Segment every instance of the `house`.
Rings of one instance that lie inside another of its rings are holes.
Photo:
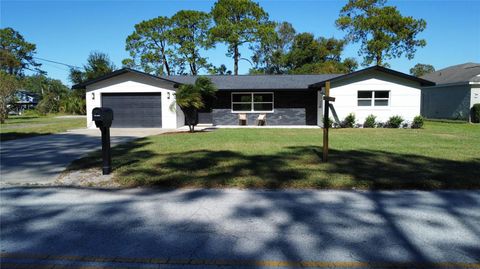
[[[469,120],[471,109],[475,103],[480,103],[480,63],[466,63],[445,68],[424,76],[421,78],[435,82],[436,86],[430,86],[422,88],[422,115],[427,118],[448,119],[456,119]]]
[[[33,109],[35,108],[39,101],[39,95],[34,93],[29,92],[23,89],[21,89],[16,91],[14,97],[14,101],[11,105],[13,106],[10,110],[10,111],[16,114],[21,114],[24,110]]]
[[[337,98],[331,107],[333,117],[338,121],[342,120],[350,113],[354,113],[361,124],[369,114],[375,114],[380,121],[386,121],[391,115],[399,115],[408,121],[420,113],[421,87],[435,85],[432,82],[379,66],[375,66],[348,74],[292,75],[251,75],[229,76],[208,76],[218,89],[215,100],[204,110],[200,112],[199,123],[210,123],[217,126],[228,125],[239,125],[239,118],[242,114],[248,125],[254,125],[259,115],[266,115],[266,125],[306,126],[304,125],[322,126],[324,85],[327,80],[331,82],[331,95]],[[183,112],[175,103],[175,92],[179,85],[195,82],[196,76],[156,76],[130,69],[125,68],[84,83],[75,85],[74,88],[85,88],[87,104],[87,127],[96,128],[91,119],[91,112],[94,107],[100,106],[111,107],[114,111],[114,120],[113,127],[147,127],[178,128],[185,124]]]

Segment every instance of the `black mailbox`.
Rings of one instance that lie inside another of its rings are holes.
[[[95,123],[95,124],[98,128],[107,127],[107,128],[112,126],[111,125],[113,120],[113,111],[111,108],[103,107],[97,107],[92,110],[92,119]]]
[[[102,156],[103,162],[102,173],[105,175],[111,173],[111,163],[110,140],[110,128],[112,124],[113,118],[113,111],[111,108],[103,107],[97,107],[92,110],[92,119],[95,123],[96,126],[100,129],[102,137]]]

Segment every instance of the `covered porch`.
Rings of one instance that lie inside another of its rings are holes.
[[[317,128],[323,125],[321,120],[323,113],[322,111],[323,103],[321,91],[310,89],[308,90],[273,90],[251,91],[221,91],[217,92],[216,97],[207,108],[199,112],[198,121],[200,125],[205,124],[222,128],[240,127],[247,128],[256,126],[266,128],[298,128],[313,127]]]

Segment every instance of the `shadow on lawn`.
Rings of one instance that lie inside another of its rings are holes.
[[[401,154],[382,151],[366,150],[330,150],[330,163],[321,163],[321,148],[313,146],[286,147],[273,154],[245,154],[228,150],[197,150],[175,153],[156,153],[146,150],[135,149],[150,143],[143,139],[115,148],[113,152],[113,165],[117,172],[120,183],[130,186],[146,185],[164,187],[182,187],[189,186],[210,188],[215,187],[252,187],[272,188],[295,187],[328,188],[399,189],[439,189],[480,188],[480,158],[467,161],[455,161],[409,154]],[[82,159],[74,163],[71,169],[99,166],[101,162],[99,153],[95,158]],[[146,164],[147,159],[153,163]]]

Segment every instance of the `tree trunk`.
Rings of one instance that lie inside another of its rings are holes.
[[[166,70],[168,76],[169,75],[170,77],[171,73],[170,75],[170,69],[169,65],[165,56],[163,56],[164,65]]]
[[[5,119],[6,119],[8,115],[6,107],[4,107],[5,105],[6,104],[2,102],[0,109],[0,123],[5,123]]]
[[[195,62],[193,62],[192,65],[192,75],[197,75],[198,74]]]
[[[193,133],[194,132],[194,128],[196,124],[196,117],[197,113],[196,109],[188,108],[189,109],[184,109],[185,119],[186,117],[186,122],[189,128],[189,131]]]
[[[166,70],[167,75],[171,75],[170,73],[170,69],[167,59],[165,55],[165,50],[163,46],[161,49],[162,53],[162,57],[164,66]]]
[[[382,64],[382,54],[381,52],[377,52],[376,55],[376,63],[378,66],[382,66],[383,62]]]
[[[239,51],[238,46],[236,43],[234,46],[234,75],[238,75],[238,67],[239,55]]]

